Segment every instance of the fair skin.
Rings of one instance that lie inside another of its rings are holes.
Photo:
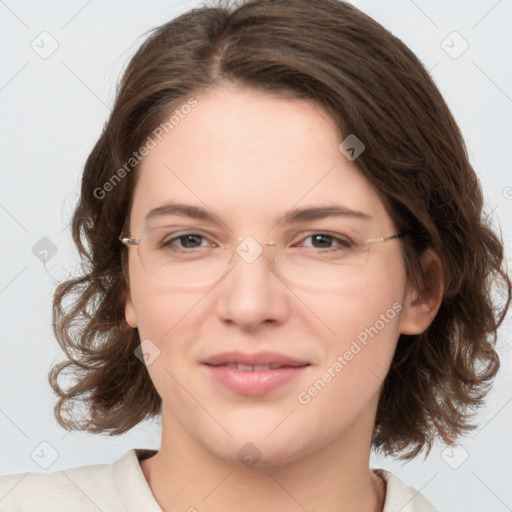
[[[408,286],[399,240],[394,240],[372,246],[363,272],[338,284],[299,285],[286,282],[270,271],[264,254],[250,265],[241,260],[214,286],[174,289],[153,280],[141,265],[136,248],[129,248],[129,288],[124,312],[129,326],[138,328],[141,340],[150,339],[161,353],[147,368],[162,401],[162,436],[160,452],[140,464],[153,493],[163,510],[193,510],[217,512],[222,510],[269,511],[371,512],[382,509],[383,487],[369,467],[370,447],[379,394],[400,333],[416,334],[425,330],[438,310],[441,293],[420,295]],[[295,233],[326,231],[335,232],[343,218],[331,217],[283,227],[275,222],[292,208],[339,205],[370,214],[371,221],[349,220],[370,238],[392,235],[397,231],[373,187],[337,149],[341,141],[331,118],[316,105],[226,84],[197,96],[198,105],[143,159],[130,217],[130,236],[137,237],[143,231],[145,214],[170,200],[207,209],[223,222],[215,225],[188,218],[172,216],[165,219],[210,233],[213,240],[220,231],[235,239],[251,235],[257,240],[278,240],[286,230]],[[300,376],[267,393],[255,396],[237,393],[212,380],[202,362],[216,353],[236,350],[253,353],[269,349],[310,363]],[[397,302],[402,307],[355,357],[307,404],[298,403],[297,395],[308,388],[344,353],[365,327],[371,326]],[[252,468],[243,464],[236,454],[248,441],[258,449],[261,458]],[[437,257],[428,251],[422,263],[427,270],[440,267]]]

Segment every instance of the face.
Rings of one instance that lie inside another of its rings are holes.
[[[208,285],[173,286],[153,278],[140,260],[140,247],[128,247],[130,286],[126,302],[126,320],[149,345],[148,372],[163,402],[162,417],[164,432],[172,427],[173,437],[186,437],[217,457],[237,462],[245,451],[255,451],[263,464],[291,461],[348,437],[353,431],[371,430],[381,386],[390,364],[400,332],[413,332],[400,239],[371,244],[363,271],[347,274],[342,282],[310,281],[286,279],[276,273],[266,249],[250,264],[237,254],[227,273]],[[227,85],[196,97],[198,103],[143,159],[130,217],[130,236],[134,238],[157,226],[177,226],[174,231],[200,234],[192,246],[176,241],[182,250],[219,251],[250,235],[254,241],[274,241],[291,250],[321,251],[325,238],[307,238],[313,233],[325,233],[371,239],[394,234],[396,229],[373,187],[338,149],[341,140],[331,118],[314,104]],[[367,214],[368,218],[340,215],[283,224],[284,215],[298,208],[319,208],[335,206]],[[171,213],[146,221],[147,212],[172,202],[194,206],[213,214],[211,221]],[[228,353],[249,365],[251,361],[262,366],[275,360],[284,367],[277,369],[246,371],[227,366]]]

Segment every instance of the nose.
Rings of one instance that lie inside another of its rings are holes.
[[[289,314],[290,298],[286,285],[282,282],[272,264],[270,251],[264,249],[273,242],[257,242],[253,237],[246,237],[237,247],[233,255],[229,271],[220,282],[217,288],[218,292],[217,313],[222,321],[238,325],[242,329],[251,331],[257,328],[260,324],[269,322],[278,323],[283,323]]]

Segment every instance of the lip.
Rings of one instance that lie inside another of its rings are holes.
[[[237,352],[225,352],[211,357],[202,363],[212,379],[234,392],[247,395],[260,395],[265,394],[287,383],[301,375],[309,367],[310,363],[274,352],[261,352],[252,354]],[[255,366],[270,365],[281,365],[277,368],[265,370],[251,370],[243,371],[227,366],[229,364],[238,364]]]
[[[248,353],[233,351],[229,352],[223,352],[210,357],[202,363],[212,366],[225,365],[231,363],[236,363],[253,366],[262,365],[278,364],[282,366],[288,366],[295,367],[307,365],[310,363],[304,360],[300,360],[280,353],[268,351],[263,351],[255,353]]]

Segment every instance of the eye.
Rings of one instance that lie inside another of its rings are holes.
[[[185,250],[198,248],[204,246],[201,242],[206,242],[207,240],[204,236],[197,233],[184,233],[166,240],[162,241],[161,246],[166,248],[173,249],[180,249]]]
[[[342,238],[332,235],[325,233],[314,233],[305,238],[303,242],[310,239],[311,243],[310,247],[317,249],[340,249],[338,250],[348,249],[352,247],[352,242],[346,238]]]

